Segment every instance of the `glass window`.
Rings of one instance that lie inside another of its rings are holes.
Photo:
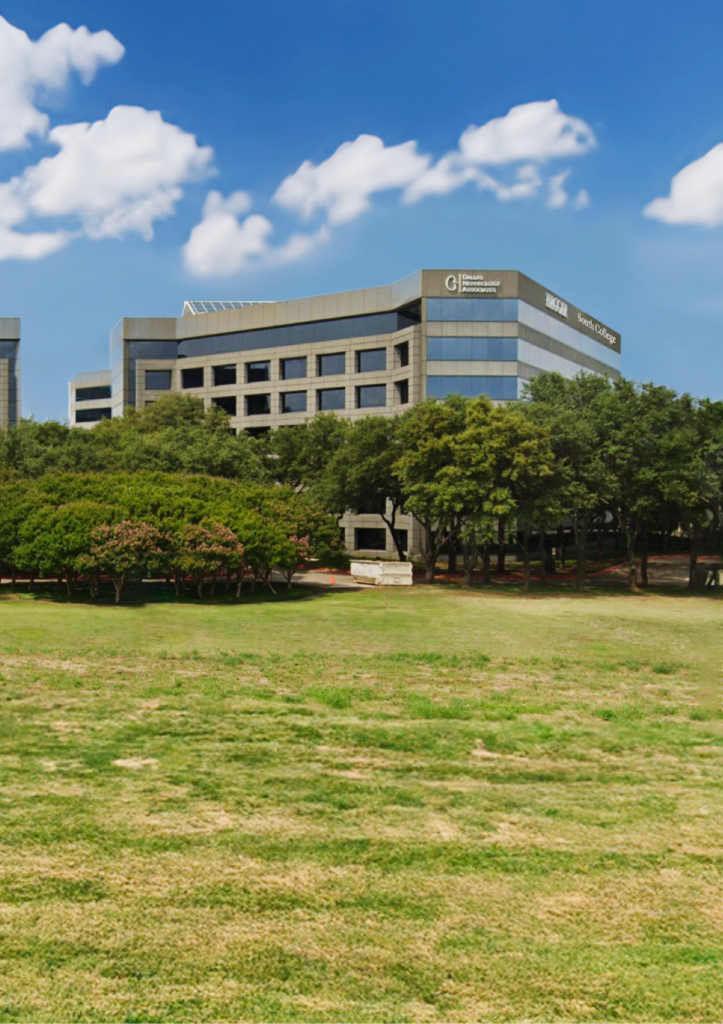
[[[381,348],[357,351],[356,355],[357,363],[357,372],[362,372],[381,371],[386,370],[386,349]]]
[[[236,365],[213,366],[213,382],[214,386],[226,386],[235,385],[237,380]]]
[[[171,343],[174,347],[178,346],[178,355],[191,357],[229,352],[249,351],[254,349],[376,336],[396,332],[416,324],[417,320],[400,312],[372,314],[318,321],[307,323],[257,329],[247,331],[193,338]]]
[[[396,364],[398,368],[406,367],[409,363],[409,342],[403,342],[395,346]]]
[[[171,390],[171,370],[146,370],[145,375],[145,390]]]
[[[427,302],[427,321],[472,321],[483,322],[492,321],[505,322],[516,321],[518,317],[518,299],[480,298],[466,299],[444,298],[429,298]]]
[[[230,396],[228,397],[218,397],[213,399],[213,403],[231,416],[236,416],[237,408],[236,396]]]
[[[371,385],[369,386],[360,386],[356,388],[357,396],[357,408],[363,408],[382,407],[386,405],[386,385]]]
[[[204,385],[204,367],[198,367],[196,368],[182,369],[182,385],[183,389],[198,388]]]
[[[345,353],[336,353],[334,354],[318,356],[318,362],[317,371],[319,376],[345,374]]]
[[[290,392],[282,393],[281,398],[281,413],[307,412],[307,395],[305,391]]]
[[[246,383],[266,382],[270,380],[270,361],[260,361],[256,362],[251,362],[246,364]]]
[[[427,355],[429,360],[467,360],[480,361],[491,360],[512,361],[517,359],[518,345],[518,339],[511,338],[428,337]]]
[[[87,401],[103,399],[109,399],[111,396],[111,390],[110,385],[105,385],[101,386],[96,386],[80,388],[76,388],[75,393],[75,401]]]
[[[246,395],[246,415],[249,416],[269,414],[271,410],[270,405],[270,394],[259,394],[255,395]]]
[[[112,415],[112,408],[97,408],[93,409],[80,409],[76,410],[75,419],[76,423],[96,422],[106,418],[110,419]]]
[[[270,432],[270,427],[265,426],[263,427],[251,427],[245,428],[245,432],[250,436],[256,438],[260,437]]]
[[[345,409],[345,388],[331,388],[317,391],[318,411],[324,411],[341,410]]]
[[[409,380],[402,380],[395,383],[396,397],[397,404],[408,404],[409,400]]]
[[[386,551],[386,546],[387,532],[385,528],[355,528],[355,550],[363,550]]]
[[[285,379],[305,378],[307,375],[307,361],[306,357],[283,359],[280,361],[281,365],[281,379]]]
[[[505,401],[516,399],[518,395],[518,378],[513,376],[474,376],[470,375],[462,376],[440,376],[427,377],[427,396],[442,399],[452,394],[456,394],[468,397],[474,397],[484,394],[494,400]]]

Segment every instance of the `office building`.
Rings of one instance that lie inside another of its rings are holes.
[[[70,423],[87,426],[104,417],[122,416],[125,407],[143,408],[167,392],[192,394],[227,411],[232,429],[255,433],[300,422],[322,410],[350,418],[395,414],[428,397],[488,395],[494,402],[521,398],[525,382],[544,371],[555,370],[569,377],[583,371],[617,377],[620,373],[621,338],[617,332],[517,271],[465,270],[421,270],[392,285],[302,299],[279,301],[188,301],[178,318],[123,318],[111,333],[111,370],[79,375],[70,384]],[[345,517],[347,548],[358,551],[393,551],[379,515]],[[405,517],[399,529],[410,531],[413,526]]]
[[[19,421],[21,415],[20,401],[20,318],[0,318],[0,427],[16,426]]]

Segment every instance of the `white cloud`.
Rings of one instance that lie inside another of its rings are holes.
[[[37,109],[36,100],[38,93],[61,90],[66,86],[72,71],[78,71],[84,84],[90,83],[100,65],[117,63],[124,55],[124,46],[107,31],[92,33],[84,26],[74,30],[66,24],[56,25],[34,43],[25,33],[0,16],[0,151],[25,147],[31,135],[45,136],[50,123],[47,115]]]
[[[95,239],[112,237],[119,238],[129,232],[136,232],[146,239],[153,238],[153,221],[172,215],[176,202],[182,197],[181,182],[200,179],[209,174],[213,152],[211,148],[199,146],[194,136],[163,120],[159,112],[137,107],[119,106],[112,109],[105,120],[60,126],[51,131],[49,138],[60,150],[56,156],[46,158],[26,170],[17,181],[17,194],[25,201],[30,212],[43,217],[79,217],[88,236]]]
[[[79,219],[84,234],[93,239],[120,238],[133,231],[147,240],[152,238],[154,221],[173,215],[176,203],[183,195],[180,184],[208,176],[213,155],[211,148],[198,146],[194,136],[162,120],[160,114],[140,107],[119,107],[112,108],[106,120],[60,126],[51,131],[49,140],[59,148],[59,153],[27,168],[21,175],[0,187],[0,225],[17,226],[30,217]],[[66,244],[78,233],[63,232],[22,235],[17,233],[0,248],[0,258],[38,259]],[[35,238],[35,244],[20,240]]]
[[[573,207],[577,210],[581,210],[590,206],[590,197],[587,191],[583,188],[581,188],[573,202]]]
[[[296,171],[282,182],[273,198],[277,204],[308,218],[320,209],[327,210],[329,224],[336,224],[351,220],[370,208],[370,196],[376,192],[407,187],[428,169],[430,158],[417,153],[417,143],[412,141],[387,147],[379,137],[361,134],[355,141],[344,143],[325,161],[318,165],[306,160]]]
[[[551,177],[548,183],[549,190],[548,195],[547,204],[550,209],[559,209],[564,207],[567,203],[569,199],[569,195],[565,189],[564,184],[570,173],[569,169]]]
[[[502,201],[527,198],[535,194],[541,184],[538,167],[551,159],[584,155],[597,144],[592,129],[582,120],[562,113],[556,100],[532,102],[514,107],[503,117],[493,119],[480,127],[471,125],[461,135],[458,149],[447,154],[407,186],[402,200],[408,203],[415,202],[429,195],[444,195],[472,181],[480,188],[491,191]],[[512,183],[506,184],[491,176],[484,168],[509,166],[522,163]],[[560,206],[561,193],[559,187],[554,194]]]
[[[536,101],[513,107],[505,116],[493,119],[480,127],[470,125],[459,138],[459,150],[465,163],[488,166],[523,161],[543,163],[550,159],[583,155],[597,144],[592,129],[581,119],[564,114],[555,99],[547,101]]]
[[[329,237],[325,227],[314,235],[294,234],[282,246],[274,247],[269,243],[274,227],[266,217],[256,214],[250,215],[240,223],[237,217],[247,212],[250,207],[250,198],[246,192],[235,192],[226,199],[216,190],[208,194],[204,207],[202,220],[192,230],[188,241],[183,248],[183,256],[186,267],[194,275],[200,277],[229,276],[254,265],[278,265],[300,259]]]
[[[692,224],[713,227],[723,223],[723,143],[717,145],[702,157],[686,166],[672,178],[669,196],[654,199],[642,210],[645,216],[670,224]]]

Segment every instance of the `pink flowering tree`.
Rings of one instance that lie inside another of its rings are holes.
[[[108,575],[115,586],[115,602],[119,605],[124,586],[128,576],[141,572],[160,557],[162,536],[159,530],[145,522],[137,523],[124,521],[113,525],[105,525],[94,528],[91,536],[92,542],[88,558],[89,567],[99,574]]]
[[[219,573],[241,573],[244,559],[244,549],[235,533],[231,529],[216,522],[210,522],[205,525],[195,524],[184,524],[169,539],[169,556],[172,570],[176,584],[177,593],[182,582],[189,577],[195,580],[199,598],[203,599],[203,588],[207,579],[211,578],[211,594],[215,593],[215,585]]]

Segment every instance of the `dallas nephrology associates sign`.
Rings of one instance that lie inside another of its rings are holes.
[[[501,286],[501,280],[490,280],[485,278],[483,274],[473,274],[459,273],[449,275],[445,280],[445,286],[448,291],[453,293],[482,294],[496,294]]]

